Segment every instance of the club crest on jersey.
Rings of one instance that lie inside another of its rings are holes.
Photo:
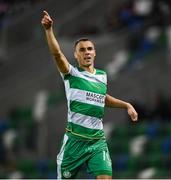
[[[63,175],[65,178],[70,178],[71,177],[71,173],[69,171],[65,171],[64,170]]]

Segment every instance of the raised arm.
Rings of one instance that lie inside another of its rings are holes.
[[[105,100],[105,105],[106,107],[117,108],[122,108],[127,109],[127,111],[132,120],[133,121],[137,121],[138,119],[138,115],[136,111],[133,106],[129,103],[115,98],[107,94]]]
[[[65,74],[69,72],[69,63],[65,56],[64,55],[61,50],[58,42],[56,38],[55,37],[53,30],[53,21],[47,11],[43,11],[43,17],[41,21],[42,24],[44,28],[48,44],[50,51],[54,58],[58,69],[60,72]]]

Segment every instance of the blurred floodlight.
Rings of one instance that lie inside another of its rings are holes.
[[[134,10],[137,15],[144,15],[142,16],[147,15],[151,12],[152,4],[152,0],[135,0],[134,5]]]
[[[147,137],[143,135],[141,136],[135,137],[130,143],[130,153],[133,155],[138,156],[136,155],[141,155],[143,153],[144,149],[144,145],[147,141]]]
[[[46,91],[42,91],[38,93],[35,99],[34,109],[33,112],[34,118],[38,121],[40,121],[44,119],[45,113],[47,109],[47,103],[48,93]]]
[[[142,171],[138,174],[138,179],[148,179],[152,178],[155,174],[156,173],[156,169],[152,167],[147,169],[146,169]]]

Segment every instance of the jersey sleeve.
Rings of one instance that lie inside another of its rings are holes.
[[[104,79],[106,86],[108,82],[107,78],[107,74],[105,72],[105,76]]]
[[[67,78],[71,76],[70,75],[76,74],[75,73],[76,69],[73,65],[69,64],[69,72],[65,74],[64,74],[60,72],[60,74],[63,80],[69,79]]]

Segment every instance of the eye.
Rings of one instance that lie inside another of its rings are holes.
[[[80,48],[79,51],[84,52],[85,50],[85,48]]]
[[[88,47],[87,50],[91,51],[92,49],[93,51],[93,47]]]

